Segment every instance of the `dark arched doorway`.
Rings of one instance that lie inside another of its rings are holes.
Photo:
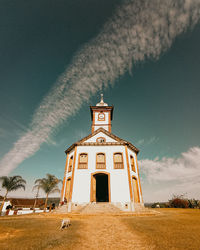
[[[103,173],[94,173],[96,174],[92,174],[91,179],[91,202],[109,202],[110,200],[110,178],[109,174]]]

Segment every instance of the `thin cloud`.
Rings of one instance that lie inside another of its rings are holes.
[[[200,15],[200,0],[149,0],[145,1],[137,0],[125,0],[123,4],[117,8],[112,18],[106,23],[97,37],[92,40],[81,49],[74,57],[70,65],[60,77],[54,86],[43,100],[33,115],[33,118],[28,131],[15,143],[13,147],[4,157],[0,163],[0,175],[6,175],[16,168],[19,164],[39,150],[42,143],[47,142],[49,137],[56,128],[79,110],[83,103],[89,100],[89,98],[102,88],[106,88],[127,71],[132,69],[132,64],[143,61],[147,58],[151,58],[158,59],[161,53],[169,49],[172,43],[177,36],[187,30],[188,27],[192,27],[198,22]]]
[[[139,140],[137,143],[138,146],[146,145],[150,145],[157,142],[159,139],[156,137],[154,136],[146,140],[144,139]]]
[[[139,161],[142,176],[149,185],[150,189],[151,197],[159,197],[163,199],[163,197],[167,198],[171,194],[182,194],[186,193],[190,196],[194,195],[199,198],[200,178],[200,147],[192,147],[186,152],[182,153],[179,158],[167,158],[165,157],[161,159],[156,158],[152,160],[147,159]],[[157,187],[156,190],[153,191],[154,187]],[[148,195],[146,195],[147,200],[148,199]]]

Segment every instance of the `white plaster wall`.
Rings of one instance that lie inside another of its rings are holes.
[[[77,203],[81,203],[90,202],[90,194],[91,174],[95,172],[102,172],[110,173],[110,182],[111,198],[111,202],[130,202],[129,182],[128,181],[127,166],[125,154],[125,146],[77,146],[77,154],[75,166],[74,184],[73,189],[72,198],[72,202]],[[124,169],[114,169],[113,162],[113,153],[122,151],[123,155],[124,165]],[[100,170],[96,168],[96,153],[100,152],[105,153],[106,155],[106,169]],[[88,153],[88,169],[77,169],[78,165],[78,157],[80,153]]]
[[[109,126],[107,125],[103,125],[99,126],[94,126],[94,131],[95,131],[100,128],[104,128],[105,130],[109,131]]]
[[[100,132],[98,133],[89,139],[84,142],[96,142],[96,139],[99,137],[104,137],[106,140],[106,142],[117,142],[117,141],[106,135],[102,132]]]

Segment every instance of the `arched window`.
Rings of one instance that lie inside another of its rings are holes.
[[[71,178],[68,178],[66,184],[65,197],[65,202],[69,202],[70,195],[71,183]]]
[[[123,169],[124,168],[123,161],[123,157],[122,153],[114,153],[114,168],[117,169]]]
[[[96,158],[96,169],[105,169],[106,168],[106,164],[105,155],[104,153],[97,153]]]
[[[130,156],[131,166],[132,171],[136,172],[135,165],[134,158],[131,154]]]
[[[72,171],[73,157],[74,156],[71,156],[69,162],[68,172],[71,172]]]
[[[78,168],[81,169],[87,169],[88,167],[88,154],[86,153],[82,153],[80,154],[79,155],[79,159]]]

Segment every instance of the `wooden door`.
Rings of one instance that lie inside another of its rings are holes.
[[[94,175],[91,175],[91,202],[96,202],[96,179]]]
[[[133,189],[134,197],[134,201],[135,203],[139,203],[140,202],[139,193],[137,179],[133,177],[132,179]]]
[[[65,197],[67,201],[68,202],[69,202],[70,194],[71,182],[71,178],[67,180],[66,187]]]

